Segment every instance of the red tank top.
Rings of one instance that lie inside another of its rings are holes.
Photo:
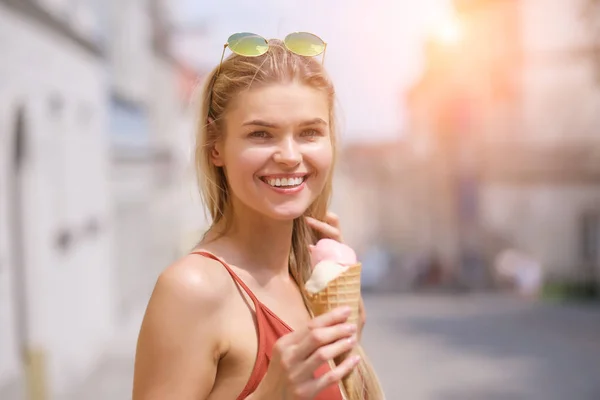
[[[254,392],[267,371],[274,344],[281,337],[293,331],[292,329],[267,307],[259,301],[255,295],[235,273],[230,266],[218,257],[207,251],[198,251],[191,253],[207,257],[216,260],[224,266],[238,286],[242,288],[248,295],[254,303],[257,326],[258,346],[257,357],[250,377],[245,387],[237,398],[237,400],[242,400]],[[336,384],[332,384],[318,394],[315,400],[343,400],[341,392],[339,388]],[[323,364],[315,373],[315,377],[319,377],[331,370],[329,364]]]

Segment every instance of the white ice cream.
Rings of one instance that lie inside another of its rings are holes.
[[[347,270],[348,270],[349,266],[345,266],[332,261],[324,260],[318,263],[317,263],[313,270],[311,277],[305,284],[305,288],[308,293],[313,294],[317,293],[325,289],[329,283],[335,279]]]

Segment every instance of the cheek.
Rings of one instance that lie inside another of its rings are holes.
[[[333,159],[333,152],[331,144],[329,142],[317,145],[316,145],[309,148],[305,153],[305,159],[312,167],[319,176],[319,180],[324,180],[327,176],[332,167]]]
[[[252,179],[254,175],[264,164],[266,159],[268,159],[268,153],[263,149],[247,149],[238,151],[233,157],[227,157],[226,166],[227,173],[231,184],[238,186],[252,183]]]
[[[239,149],[227,155],[227,166],[230,170],[235,168],[237,174],[247,175],[257,170],[257,168],[264,163],[264,158],[269,156],[265,153],[264,149],[256,148],[247,148],[243,149]]]

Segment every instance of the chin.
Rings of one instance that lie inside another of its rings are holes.
[[[304,214],[308,207],[292,206],[287,206],[285,207],[277,207],[273,208],[266,213],[267,215],[276,220],[283,221],[292,221],[295,219],[300,217]]]

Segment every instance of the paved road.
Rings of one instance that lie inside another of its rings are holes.
[[[367,297],[368,323],[364,335],[364,344],[380,376],[388,399],[429,400],[600,400],[600,306],[561,306],[535,304],[489,295],[453,296],[419,295]],[[132,372],[131,351],[133,347],[136,327],[134,323],[99,372],[69,398],[59,400],[130,400],[130,385]]]
[[[433,296],[419,296],[367,298],[368,320],[365,335],[365,345],[380,376],[388,399],[443,400],[517,400],[596,400],[600,399],[600,305],[571,307],[546,304],[535,304],[490,295],[472,295],[461,297]]]

